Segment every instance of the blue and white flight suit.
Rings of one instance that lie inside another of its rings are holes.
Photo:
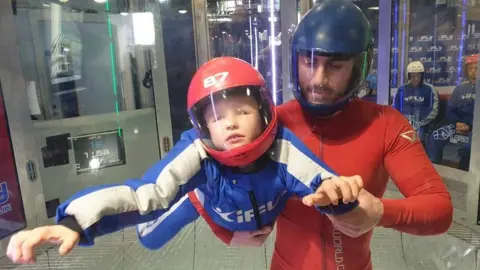
[[[476,86],[470,82],[464,82],[455,88],[449,101],[448,102],[446,118],[440,127],[435,129],[432,133],[427,143],[427,152],[432,162],[441,164],[443,157],[443,148],[449,141],[460,145],[458,149],[458,155],[460,159],[459,164],[459,169],[468,171],[469,167],[471,146],[471,137],[473,125],[473,120]],[[458,122],[466,124],[471,128],[467,134],[456,134],[456,123],[460,123]]]
[[[423,82],[417,87],[413,87],[410,82],[399,87],[395,96],[394,103],[394,107],[406,117],[416,131],[422,142],[425,143],[425,138],[429,128],[429,124],[433,122],[438,115],[439,103],[439,96],[438,92],[434,87],[434,86],[424,82]]]
[[[140,224],[137,228],[139,239],[146,248],[155,249],[162,247],[186,225],[199,217],[199,213],[192,203],[192,199],[201,204],[203,209],[214,222],[231,231],[252,231],[267,225],[272,225],[283,209],[288,199],[293,195],[303,196],[314,193],[323,180],[331,178],[335,173],[312,153],[291,131],[279,126],[276,140],[269,151],[256,163],[262,163],[256,171],[246,173],[222,165],[208,156],[201,144],[196,131],[192,129],[183,133],[180,140],[166,156],[146,172],[142,179],[131,179],[120,185],[110,185],[88,188],[76,194],[58,207],[56,221],[78,231],[82,234],[80,245],[93,245],[95,237],[120,230],[128,226]],[[343,214],[355,208],[358,202],[342,204],[340,199],[340,204],[317,208],[321,213],[336,214]]]

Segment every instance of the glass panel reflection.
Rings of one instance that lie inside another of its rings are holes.
[[[359,94],[359,98],[373,102],[377,103],[377,78],[378,56],[378,52],[379,36],[378,32],[379,20],[379,0],[354,0],[355,4],[361,9],[369,21],[372,33],[372,46],[373,54],[370,72],[367,77],[362,90]]]
[[[61,5],[50,1],[39,1],[28,5],[29,9],[19,8],[14,20],[19,29],[18,36],[22,58],[22,64],[28,83],[31,112],[33,120],[50,120],[134,110],[153,107],[152,97],[151,74],[146,66],[144,51],[138,50],[138,46],[153,46],[155,38],[153,16],[152,12],[137,12],[133,13],[119,12],[121,5],[113,5],[110,0],[103,3],[72,1]],[[36,9],[31,8],[38,5]]]
[[[394,1],[395,7],[405,11],[394,37],[405,41],[405,46],[400,45],[393,49],[399,52],[399,61],[406,64],[399,66],[399,71],[396,77],[401,83],[397,86],[392,83],[392,94],[393,106],[406,116],[418,133],[432,162],[468,171],[469,169],[476,77],[479,47],[480,30],[477,19],[480,6],[473,1]]]
[[[39,159],[38,173],[41,177],[47,218],[53,217],[57,206],[77,191],[92,185],[115,183],[123,179],[137,177],[149,166],[160,158],[160,149],[167,150],[172,130],[170,114],[162,113],[169,109],[167,82],[174,82],[164,69],[164,56],[159,53],[158,45],[164,40],[159,34],[160,18],[159,10],[169,10],[158,3],[150,5],[128,5],[131,1],[93,1],[71,0],[66,2],[50,1],[25,1],[16,11],[14,18],[20,49],[21,63],[28,88],[30,112],[34,120],[32,132],[35,140],[35,149],[30,149]],[[184,99],[178,98],[178,103],[186,103]],[[182,119],[174,119],[181,124]],[[165,143],[160,147],[159,140]],[[193,26],[190,20],[190,31]]]
[[[244,1],[231,1],[208,1],[208,9],[207,13],[209,28],[211,57],[228,56],[236,57],[244,60],[250,63],[258,69],[264,77],[270,90],[274,93],[273,97],[276,104],[282,104],[282,78],[281,37],[282,33],[280,29],[280,0],[258,1],[259,0]]]

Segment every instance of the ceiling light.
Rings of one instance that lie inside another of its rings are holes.
[[[377,6],[373,7],[369,7],[368,9],[373,10],[379,10],[379,7]]]
[[[153,13],[149,12],[132,12],[133,27],[134,41],[136,45],[155,45],[155,30]]]
[[[187,13],[187,10],[182,9],[182,10],[177,11],[181,14],[183,14]]]

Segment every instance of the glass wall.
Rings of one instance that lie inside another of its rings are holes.
[[[262,1],[258,0],[246,1],[238,1],[234,0],[230,1],[212,0],[214,1],[207,1],[208,32],[210,37],[210,57],[231,56],[242,59],[250,63],[258,69],[262,74],[267,82],[268,87],[274,93],[273,98],[276,104],[282,104],[282,69],[281,38],[282,32],[280,28],[281,21],[280,4],[280,0],[276,0]],[[287,59],[283,56],[283,60]]]
[[[147,108],[153,106],[151,87],[143,83],[146,76],[143,51],[135,50],[135,45],[151,45],[153,24],[153,17],[151,13],[128,14],[124,9],[121,16],[119,11],[126,8],[116,5],[111,5],[108,1],[102,4],[91,1],[85,2],[71,1],[61,5],[53,1],[32,1],[27,4],[19,6],[14,21],[19,27],[18,35],[22,59],[22,65],[27,79],[32,118],[36,120],[44,120],[61,119]],[[140,40],[138,35],[134,35],[134,28],[138,28],[138,24],[143,24],[143,36]],[[105,15],[104,11],[112,15]]]
[[[162,21],[162,28],[164,45],[165,59],[167,77],[169,100],[172,123],[173,143],[178,141],[182,132],[192,127],[188,117],[186,105],[187,104],[186,97],[188,91],[188,87],[197,67],[196,62],[193,20],[192,5],[192,1],[180,0],[175,1],[159,1],[159,7],[160,17]]]
[[[176,1],[176,5],[165,2],[125,1],[97,1],[72,0],[63,2],[53,1],[21,1],[14,9],[14,25],[19,46],[19,64],[22,68],[27,87],[28,101],[25,105],[29,107],[32,121],[35,149],[28,149],[39,157],[38,172],[41,177],[47,218],[53,217],[57,206],[74,193],[88,186],[118,182],[128,178],[136,178],[166,154],[179,134],[190,126],[185,108],[188,83],[195,69],[191,2]],[[182,54],[174,53],[175,49],[182,49]]]
[[[154,87],[167,91],[172,121],[173,141],[178,140],[181,132],[191,126],[186,111],[186,94],[190,80],[196,69],[193,27],[192,1],[161,1],[151,4],[134,1],[92,1],[72,0],[61,3],[54,1],[23,1],[18,4],[15,17],[22,59],[22,65],[27,81],[32,120],[51,120],[112,113],[117,115],[121,112],[154,108]],[[161,25],[161,32],[164,40],[165,64],[169,66],[164,83],[168,85],[168,90],[164,86],[154,85],[154,71],[165,68],[157,65],[159,55],[155,54],[155,44],[156,25]]]
[[[392,92],[392,105],[404,114],[415,128],[432,162],[466,171],[469,169],[476,78],[478,46],[480,36],[479,19],[480,3],[476,1],[436,1],[421,0],[417,1],[393,1],[394,12],[393,32],[392,57],[393,61],[391,82]]]
[[[354,0],[355,4],[362,10],[369,21],[372,30],[373,50],[372,66],[368,75],[365,83],[362,90],[359,95],[362,99],[367,100],[374,102],[377,102],[377,84],[378,62],[378,55],[379,33],[379,0]]]

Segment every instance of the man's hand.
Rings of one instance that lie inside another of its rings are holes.
[[[314,205],[319,206],[338,205],[338,201],[342,198],[343,203],[347,204],[347,203],[356,201],[360,191],[363,187],[363,181],[360,176],[356,175],[357,176],[345,177],[346,176],[333,177],[330,179],[323,181],[314,194],[307,195],[301,200],[305,205],[310,206]]]
[[[335,216],[327,215],[334,227],[346,235],[354,238],[362,235],[370,231],[378,224],[382,217],[384,209],[383,204],[380,199],[374,196],[366,190],[362,189],[358,197],[359,205],[354,209],[352,211],[342,215]]]
[[[246,247],[258,247],[262,246],[265,241],[268,237],[272,231],[274,229],[270,226],[266,226],[259,230],[253,231],[237,231],[233,233],[233,236],[229,245],[229,246]]]
[[[457,122],[456,125],[456,132],[462,134],[468,133],[470,129],[470,128],[467,124],[459,122]]]

